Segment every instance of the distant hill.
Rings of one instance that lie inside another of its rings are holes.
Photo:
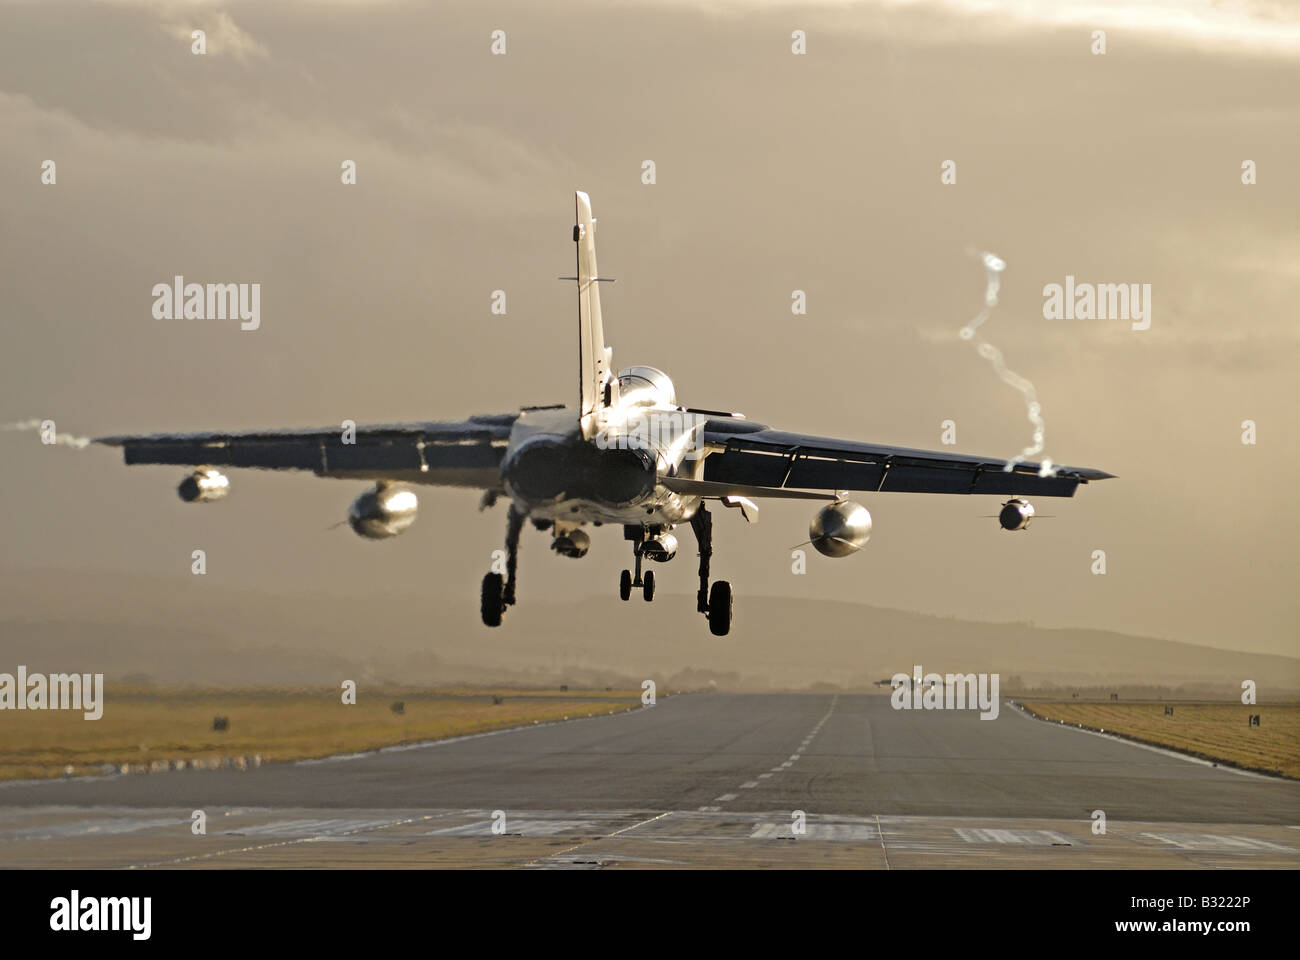
[[[166,581],[98,573],[10,570],[0,576],[0,670],[104,672],[109,678],[197,685],[315,685],[357,679],[420,685],[450,683],[637,685],[647,677],[679,687],[717,686],[727,689],[871,689],[874,682],[921,664],[927,672],[998,672],[1004,693],[1016,688],[1162,688],[1185,695],[1236,697],[1243,679],[1256,680],[1262,699],[1300,696],[1300,660],[1093,630],[972,622],[850,603],[761,596],[738,597],[733,633],[715,638],[694,610],[694,596],[661,594],[653,604],[607,598],[554,604],[526,596],[497,631],[479,624],[476,596],[449,602],[405,593],[381,596],[279,595],[221,587],[200,577]],[[149,597],[148,604],[123,602],[127,598]]]

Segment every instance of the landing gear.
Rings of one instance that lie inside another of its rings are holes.
[[[709,586],[710,563],[712,551],[712,518],[702,503],[691,519],[691,525],[699,545],[699,587],[697,595],[697,611],[705,615],[708,620],[711,632],[718,637],[728,635],[732,623],[733,609],[733,596],[729,581],[718,581]]]
[[[516,511],[512,503],[508,515],[506,542],[506,573],[504,579],[500,573],[490,572],[483,578],[481,596],[481,614],[484,624],[490,627],[500,626],[506,608],[516,603],[516,577],[519,537],[525,518],[523,514]]]
[[[733,596],[731,586],[728,581],[718,581],[713,584],[710,592],[709,605],[707,616],[711,632],[716,636],[724,636],[728,634],[732,623],[733,605]]]
[[[625,569],[621,572],[619,591],[621,599],[625,601],[629,600],[634,587],[641,589],[644,598],[647,602],[652,601],[655,593],[655,579],[653,571],[647,571],[642,578],[639,574],[635,579],[631,572]],[[640,558],[638,557],[638,567]]]
[[[697,611],[705,616],[714,635],[724,636],[729,633],[733,618],[733,597],[730,582],[717,580],[710,588],[709,576],[712,551],[712,517],[702,504],[690,520],[699,545],[699,589],[697,595]],[[629,524],[624,526],[624,538],[632,543],[635,563],[633,571],[623,570],[620,577],[619,594],[623,601],[629,600],[633,590],[639,588],[645,601],[653,601],[656,591],[656,579],[653,571],[642,572],[642,563],[647,556],[662,562],[672,558],[677,549],[676,539],[661,526],[647,527]]]
[[[491,627],[499,626],[502,620],[502,615],[504,611],[503,594],[504,581],[501,574],[490,572],[483,577],[481,595],[481,613],[484,624]]]
[[[642,575],[642,563],[645,555],[644,546],[646,533],[643,527],[627,525],[625,529],[625,539],[632,540],[634,557],[634,573],[623,569],[620,580],[620,596],[624,601],[629,600],[633,588],[641,588],[645,602],[652,601],[655,593],[655,577],[651,570]]]

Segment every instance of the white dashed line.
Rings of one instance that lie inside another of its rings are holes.
[[[790,768],[815,737],[829,719],[835,708],[838,699],[837,695],[832,697],[830,706],[826,713],[818,722],[796,750],[786,761],[764,773],[758,774],[757,779],[742,783],[738,789],[753,789],[759,786],[759,781],[771,778],[774,774]],[[725,794],[715,799],[715,803],[723,803],[737,799],[737,794]],[[716,812],[718,808],[701,807],[698,812]]]

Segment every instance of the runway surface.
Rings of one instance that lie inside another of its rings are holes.
[[[1249,775],[1028,718],[1004,702],[997,720],[981,720],[975,711],[894,711],[887,695],[698,695],[671,697],[638,711],[318,761],[253,768],[0,784],[0,865],[193,866],[636,866],[729,865],[888,867],[921,866],[1300,866],[1300,783]],[[209,817],[206,837],[190,833],[194,809]],[[1093,811],[1104,810],[1107,832],[1093,832]]]

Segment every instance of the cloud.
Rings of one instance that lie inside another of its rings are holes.
[[[188,24],[169,20],[162,27],[168,34],[186,42],[191,42],[194,30],[203,29],[206,35],[206,56],[229,56],[242,63],[255,59],[269,59],[269,49],[237,24],[228,12],[219,11],[214,14],[194,17]]]
[[[1300,8],[1276,2],[1252,2],[1245,0],[1057,0],[704,0],[703,9],[727,15],[754,6],[791,9],[792,21],[800,13],[829,13],[839,18],[861,11],[892,15],[905,12],[931,23],[935,41],[968,40],[971,27],[997,33],[1038,29],[1102,30],[1136,34],[1164,44],[1225,53],[1256,52],[1283,56],[1300,51]],[[700,7],[698,0],[665,0],[666,4]],[[859,25],[881,26],[879,21],[860,19]],[[1117,52],[1116,38],[1107,36],[1113,52]]]

